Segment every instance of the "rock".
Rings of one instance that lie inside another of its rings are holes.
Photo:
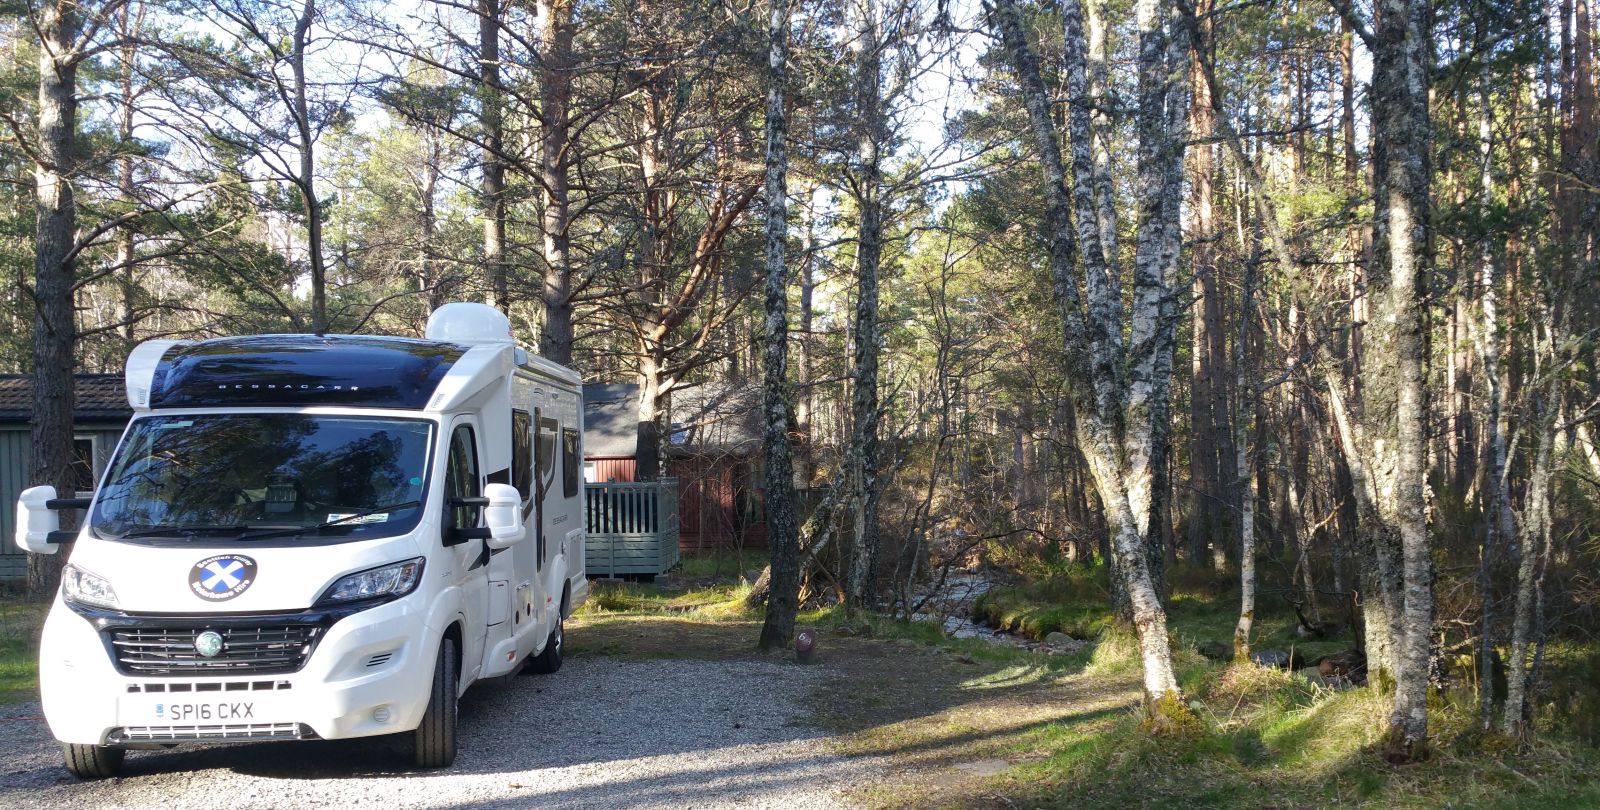
[[[1052,631],[1046,635],[1043,641],[1047,644],[1054,646],[1061,646],[1070,644],[1076,640],[1064,633],[1057,631]]]
[[[1328,686],[1327,681],[1317,667],[1307,667],[1297,670],[1297,674],[1314,684],[1321,686]]]
[[[1314,664],[1322,678],[1331,685],[1343,685],[1348,684],[1365,685],[1366,677],[1366,659],[1363,651],[1351,649],[1325,656],[1317,660]]]
[[[1250,659],[1256,664],[1265,667],[1288,667],[1290,663],[1290,654],[1282,650],[1266,649],[1251,653]]]

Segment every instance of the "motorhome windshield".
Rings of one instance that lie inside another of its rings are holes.
[[[323,542],[398,534],[412,529],[422,516],[432,424],[423,420],[271,413],[149,416],[133,423],[113,460],[91,517],[91,529],[101,537],[116,539],[248,541],[269,538],[308,538]]]

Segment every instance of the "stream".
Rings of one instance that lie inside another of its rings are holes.
[[[915,621],[940,623],[947,638],[974,638],[992,644],[1053,654],[1067,654],[1079,651],[1088,643],[1084,640],[1072,639],[1062,634],[1051,634],[1060,637],[1047,642],[1032,639],[974,622],[971,617],[973,604],[981,595],[1000,584],[985,571],[953,571],[946,578],[941,588],[931,583],[919,589],[915,598],[919,600],[929,597],[919,613],[911,617]]]

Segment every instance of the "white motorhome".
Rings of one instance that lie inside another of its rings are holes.
[[[528,669],[553,673],[562,661],[563,620],[585,599],[580,377],[515,346],[507,319],[493,307],[458,302],[440,308],[429,321],[426,340],[357,336],[274,335],[140,344],[128,358],[126,384],[134,415],[93,498],[59,498],[50,486],[29,489],[20,496],[17,542],[30,552],[48,554],[73,541],[61,589],[43,628],[39,675],[44,714],[72,773],[86,779],[118,773],[126,750],[193,742],[352,738],[401,733],[412,735],[416,765],[441,768],[454,760],[457,698],[472,683]],[[61,509],[87,509],[80,530],[59,532]]]

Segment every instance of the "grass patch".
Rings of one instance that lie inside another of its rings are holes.
[[[0,602],[0,705],[9,705],[37,698],[38,631],[48,606],[5,600]]]
[[[1108,627],[1111,619],[1104,606],[1109,598],[1102,571],[1080,569],[1027,585],[993,588],[974,600],[972,619],[1005,631],[1040,640],[1052,632],[1062,632],[1075,638],[1092,638]]]
[[[1077,638],[1095,638],[1111,628],[1112,618],[1107,608],[1109,597],[1103,567],[1062,572],[1045,581],[993,588],[976,599],[973,608],[973,620],[1037,640],[1056,630]],[[1238,617],[1237,585],[1224,582],[1226,578],[1208,570],[1178,566],[1169,573],[1168,625],[1178,647],[1195,649],[1220,645],[1230,647]],[[1307,661],[1350,648],[1354,642],[1348,631],[1324,640],[1305,640],[1295,634],[1297,619],[1280,597],[1264,596],[1252,630],[1252,649],[1281,649]],[[1127,659],[1137,667],[1137,658]]]
[[[744,609],[743,600],[750,590],[747,584],[718,584],[684,590],[670,588],[651,583],[597,581],[592,584],[589,597],[574,614],[596,616],[611,614],[671,614],[687,618],[710,620],[746,619],[757,615]]]
[[[1040,730],[1029,739],[1033,757],[981,789],[1022,807],[1395,807],[1399,808],[1597,806],[1600,790],[1593,771],[1600,762],[1593,748],[1546,737],[1492,754],[1442,744],[1430,762],[1405,767],[1388,766],[1377,751],[1387,716],[1387,698],[1365,690],[1331,691],[1316,687],[1294,674],[1246,665],[1220,666],[1200,711],[1203,733],[1156,736],[1143,732],[1138,714],[1127,711],[1110,720],[1064,723]],[[1444,704],[1431,720],[1436,740],[1449,740],[1470,723],[1472,714]],[[976,792],[956,803],[975,805]]]
[[[1331,691],[1288,671],[1204,659],[1195,644],[1230,640],[1237,607],[1233,593],[1207,585],[1215,578],[1176,578],[1170,624],[1176,641],[1175,661],[1191,715],[1181,727],[1150,734],[1140,703],[1138,648],[1131,632],[1111,626],[1093,572],[1058,576],[1048,583],[1002,589],[990,602],[1020,612],[1054,607],[1097,628],[1091,646],[1074,655],[1051,655],[968,639],[947,639],[934,623],[896,621],[834,607],[800,614],[799,624],[822,633],[807,722],[831,730],[840,753],[888,757],[892,765],[882,782],[851,797],[869,807],[1484,807],[1600,807],[1600,751],[1556,735],[1486,747],[1472,735],[1472,701],[1450,693],[1432,700],[1433,758],[1424,763],[1395,768],[1378,752],[1389,712],[1387,697],[1365,690]],[[723,582],[678,589],[639,584],[599,584],[568,638],[571,651],[631,658],[790,660],[788,652],[765,655],[754,650],[761,615],[742,610],[743,586]],[[1257,621],[1256,648],[1296,649],[1306,659],[1349,647],[1349,637],[1308,644],[1295,638],[1293,612],[1268,604]],[[1552,646],[1550,664],[1576,684],[1597,666],[1584,649],[1559,650]],[[1542,703],[1542,712],[1578,705],[1576,694]]]

